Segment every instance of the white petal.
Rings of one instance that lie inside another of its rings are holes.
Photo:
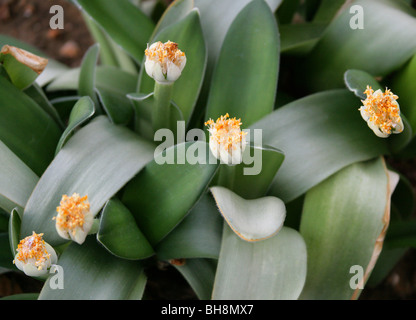
[[[82,228],[78,227],[76,227],[75,230],[75,232],[70,234],[73,241],[77,242],[78,244],[82,244],[85,240],[88,233],[89,232],[85,232]]]
[[[382,138],[386,138],[390,135],[388,134],[386,134],[381,131],[380,131],[379,127],[372,122],[371,121],[367,121],[368,125],[378,137]]]
[[[153,69],[152,76],[154,80],[160,83],[164,83],[168,82],[166,79],[162,69],[162,67],[160,63],[156,63]]]
[[[60,227],[56,224],[56,230],[60,237],[64,238],[65,239],[70,240],[70,238],[68,234],[67,230]]]
[[[167,67],[167,77],[166,79],[171,82],[173,82],[177,80],[180,77],[181,73],[181,69],[175,64],[169,61],[168,60]]]
[[[214,139],[210,138],[209,145],[211,151],[215,158],[220,159],[219,144]]]
[[[17,259],[17,255],[19,254],[16,254],[14,261],[14,262],[16,266],[19,270],[23,271],[23,268],[24,264],[21,260]]]
[[[53,264],[56,264],[58,260],[57,255],[53,247],[49,245],[49,244],[45,242],[45,246],[46,250],[50,256],[49,262],[49,266]]]
[[[25,263],[24,262],[23,269],[24,273],[29,276],[35,277],[43,275],[47,273],[49,271],[45,268],[41,269],[38,269],[38,267],[34,265],[34,262],[27,261],[29,262]]]
[[[404,125],[402,120],[400,118],[400,123],[399,121],[394,129],[393,133],[397,134],[402,132],[404,129]]]

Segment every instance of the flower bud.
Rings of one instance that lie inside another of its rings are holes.
[[[16,266],[19,269],[29,276],[40,276],[46,274],[51,265],[57,263],[57,256],[55,250],[47,243],[42,239],[43,233],[37,234],[33,231],[32,235],[25,238],[18,243],[17,253],[13,262]]]
[[[402,132],[404,128],[403,122],[401,118],[399,105],[397,102],[398,96],[393,94],[389,89],[386,89],[384,93],[380,90],[375,91],[368,85],[367,88],[364,92],[368,97],[362,101],[363,105],[359,108],[362,118],[366,121],[368,125],[378,137],[385,138],[393,133],[397,134]]]
[[[186,64],[186,58],[185,53],[178,49],[178,44],[170,41],[164,43],[157,41],[145,50],[146,59],[145,64],[145,69],[148,75],[158,82],[168,84],[177,80],[180,76]]]
[[[63,195],[60,204],[57,208],[58,215],[53,218],[56,222],[56,230],[61,237],[65,239],[70,239],[80,244],[84,242],[86,237],[92,226],[94,218],[90,211],[90,205],[88,201],[88,196],[80,197],[80,194],[75,193],[71,196]]]
[[[210,127],[208,130],[210,134],[209,146],[211,151],[216,158],[221,160],[222,163],[233,165],[238,164],[242,162],[242,156],[246,146],[246,132],[242,132],[240,128],[242,119],[230,118],[228,112],[226,115],[219,118],[215,122],[211,119],[204,124]]]

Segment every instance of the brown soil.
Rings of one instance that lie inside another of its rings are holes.
[[[44,52],[50,57],[71,67],[79,66],[82,58],[87,49],[94,43],[86,27],[83,18],[78,9],[67,1],[63,0],[0,0],[0,34],[12,36],[36,47]],[[360,298],[364,300],[375,299],[388,299],[397,300],[416,299],[416,249],[410,249],[382,283],[374,288],[365,288]],[[147,298],[154,299],[194,299],[195,297],[178,273],[170,267],[165,269],[156,269],[149,272],[149,282],[147,290]],[[18,273],[9,272],[0,275],[0,297],[20,293],[37,292],[41,289],[42,283]],[[64,8],[64,30],[50,30],[49,21],[52,16],[49,12],[49,8],[56,3]],[[399,166],[413,184],[416,185],[416,176],[414,163],[407,162]],[[416,8],[416,0],[413,3]]]

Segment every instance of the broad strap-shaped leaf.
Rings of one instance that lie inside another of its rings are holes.
[[[264,240],[273,236],[282,228],[286,215],[286,209],[283,201],[275,197],[265,197],[257,199],[246,200],[226,188],[216,186],[210,188],[219,210],[230,227],[241,239],[251,242]]]
[[[206,66],[207,51],[201,25],[199,12],[196,10],[192,10],[181,20],[164,28],[151,39],[151,44],[157,41],[166,42],[169,40],[178,44],[178,48],[186,54],[187,63],[179,79],[175,81],[172,95],[172,99],[180,109],[186,122],[188,122],[198,98],[202,84]],[[154,91],[155,82],[153,78],[149,77],[143,68],[140,75],[138,88],[137,92],[146,94]]]
[[[143,58],[147,43],[154,27],[153,23],[142,11],[127,0],[122,0],[115,2],[112,0],[76,0],[75,2],[80,8],[100,25],[113,40],[133,57],[139,64]]]
[[[275,19],[268,5],[262,0],[254,0],[247,5],[237,16],[231,25],[224,40],[212,78],[211,86],[208,98],[205,119],[217,118],[228,113],[233,117],[241,118],[244,125],[248,126],[273,111],[276,93],[279,67],[279,34]]]
[[[308,272],[305,287],[301,295],[301,299],[346,299],[357,298],[360,292],[360,288],[365,282],[374,266],[382,247],[385,234],[390,218],[390,197],[395,185],[395,178],[390,185],[388,174],[382,159],[378,158],[370,161],[352,164],[310,190],[306,194],[302,216],[300,231],[305,240],[308,251]],[[356,270],[361,270],[362,279],[354,277]]]
[[[78,96],[88,96],[91,98],[95,105],[96,110],[99,109],[99,105],[97,97],[95,90],[96,84],[96,66],[98,61],[99,53],[99,44],[95,44],[88,49],[83,58],[80,70],[80,74],[78,84]]]
[[[142,263],[138,261],[131,261],[117,258],[108,252],[98,244],[94,236],[89,236],[82,246],[72,242],[59,258],[58,263],[59,268],[52,274],[45,283],[39,296],[39,300],[131,300],[129,299],[137,300],[142,298],[147,279],[144,273],[144,267]],[[60,281],[62,281],[63,289],[56,287]]]
[[[97,234],[97,240],[110,252],[116,256],[125,259],[136,260],[146,258],[154,254],[154,251],[145,237],[136,224],[134,218],[127,208],[117,199],[110,199],[105,205],[101,214],[99,230]]]
[[[352,93],[344,89],[323,92],[308,96],[290,103],[278,109],[258,122],[252,125],[252,128],[263,129],[263,143],[282,150],[285,155],[285,160],[276,175],[269,193],[287,202],[295,199],[312,187],[347,165],[360,161],[371,159],[379,155],[388,153],[387,140],[376,137],[361,117],[358,109],[361,103]]]
[[[368,85],[375,91],[379,89],[383,90],[382,86],[378,82],[375,78],[368,73],[361,70],[351,69],[346,71],[344,75],[344,79],[346,87],[358,97],[363,100],[365,100],[367,96],[364,93]]]
[[[327,25],[320,23],[304,23],[300,24],[287,24],[279,26],[279,30],[281,35],[281,54],[298,55],[304,55],[309,53],[314,47],[319,40],[323,33]]]
[[[155,250],[159,259],[164,260],[188,258],[207,258],[218,259],[220,250],[223,225],[224,221],[219,212],[214,200],[207,191],[195,205],[181,223],[158,244]]]
[[[1,175],[0,184],[0,207],[7,212],[11,212],[16,207],[24,208],[29,198],[39,179],[37,175],[26,165],[0,140],[0,177]]]
[[[58,153],[67,141],[77,128],[87,121],[93,116],[95,112],[94,103],[88,95],[84,97],[80,98],[73,108],[70,114],[67,126],[62,135],[58,143],[56,150],[56,154]]]
[[[210,163],[208,143],[198,141],[182,143],[171,147],[156,155],[154,160],[147,165],[126,187],[123,194],[122,201],[133,214],[139,227],[153,246],[162,240],[188,213],[207,188],[218,167],[217,163]]]
[[[37,84],[42,87],[47,84],[57,76],[63,72],[69,69],[67,66],[55,60],[48,57],[48,63],[45,69],[36,79]],[[26,50],[32,53],[42,57],[46,57],[45,53],[27,43],[6,35],[0,35],[0,48],[4,45],[12,45]]]
[[[64,241],[57,233],[55,229],[55,223],[52,219],[56,214],[56,208],[59,204],[61,198],[63,194],[71,195],[75,193],[88,196],[91,211],[95,216],[105,203],[131,179],[153,158],[154,146],[123,127],[111,124],[106,117],[100,116],[95,119],[78,131],[64,146],[52,162],[40,180],[27,203],[23,217],[21,236],[25,236],[34,231],[43,232],[45,241],[52,245],[56,245]]]
[[[305,82],[310,90],[314,91],[335,88],[343,86],[343,73],[349,69],[357,69],[366,71],[374,76],[385,76],[398,68],[414,55],[416,50],[416,11],[403,1],[387,0],[360,0],[348,5],[336,19],[329,25],[321,39],[314,49],[310,56],[301,67],[299,72],[306,77]],[[364,24],[364,29],[354,29],[349,26],[355,23],[360,19]],[[351,14],[349,9],[353,6],[358,6],[363,9]]]
[[[42,57],[36,55],[30,52],[14,46],[5,45],[4,47],[0,46],[0,63],[7,73],[12,83],[18,88],[22,90],[30,86],[44,69],[46,67],[48,60]]]
[[[21,212],[20,215],[17,209],[13,209],[10,214],[8,230],[9,236],[10,248],[13,255],[16,254],[16,250],[21,239],[19,238],[21,225]]]
[[[393,92],[399,96],[399,101],[401,110],[407,117],[412,127],[414,132],[416,133],[416,98],[414,90],[414,84],[416,80],[416,53],[406,65],[397,72],[392,79],[392,83],[391,88]]]
[[[285,227],[275,236],[263,241],[252,243],[241,240],[229,227],[225,225],[221,251],[217,269],[212,299],[217,300],[294,300],[298,298],[305,283],[307,254],[305,243],[301,235],[293,229]]]
[[[242,163],[232,166],[224,164],[220,166],[218,178],[215,184],[226,187],[245,199],[253,199],[265,196],[270,187],[274,177],[284,160],[284,155],[282,151],[272,147],[263,145],[259,146],[253,143],[249,143],[243,153]],[[262,135],[261,131],[254,130],[254,135]]]
[[[38,175],[42,174],[54,156],[54,150],[61,134],[61,130],[54,120],[38,105],[30,98],[2,76],[0,76],[0,140],[19,158]]]

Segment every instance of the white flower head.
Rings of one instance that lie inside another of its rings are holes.
[[[24,272],[26,275],[35,277],[43,275],[47,273],[52,264],[57,264],[57,256],[55,250],[47,243],[42,239],[43,233],[37,234],[33,231],[32,235],[22,239],[18,245],[17,253],[13,262],[17,268]]]
[[[90,205],[88,201],[88,196],[79,197],[81,196],[75,192],[72,196],[63,195],[60,204],[57,208],[58,215],[53,218],[56,222],[56,230],[61,237],[65,239],[70,239],[80,244],[84,242],[93,224],[94,217],[90,211]]]
[[[366,100],[362,100],[363,105],[359,108],[362,118],[366,121],[368,125],[378,137],[385,138],[389,136],[393,133],[397,134],[402,132],[404,128],[403,122],[401,118],[399,105],[397,102],[398,96],[393,94],[388,88],[383,93],[380,89],[375,91],[368,85],[367,88],[364,92],[367,96]]]
[[[153,44],[145,50],[146,59],[145,64],[145,69],[148,75],[158,82],[167,84],[176,81],[180,76],[186,64],[186,57],[185,53],[178,49],[178,44],[174,42],[169,41],[165,43],[158,41]]]
[[[219,118],[215,122],[211,119],[206,122],[205,125],[209,126],[208,130],[210,134],[209,146],[213,155],[223,163],[231,165],[242,163],[242,156],[246,146],[246,132],[241,131],[241,119],[229,118],[228,112],[226,115]]]

